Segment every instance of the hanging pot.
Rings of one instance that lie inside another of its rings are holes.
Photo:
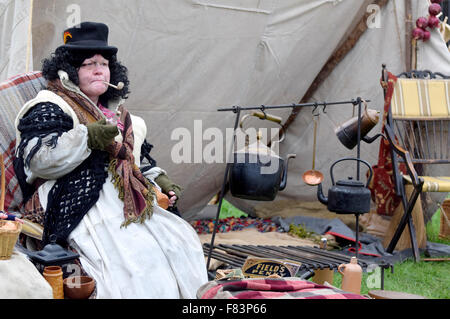
[[[340,214],[358,214],[370,212],[371,192],[367,187],[372,177],[372,169],[369,163],[363,160],[356,158],[344,158],[338,160],[332,164],[330,171],[332,186],[329,190],[328,197],[325,197],[322,190],[322,184],[318,184],[317,194],[318,200],[327,206],[328,210]],[[333,171],[334,166],[338,163],[347,160],[355,160],[364,163],[369,169],[370,173],[365,186],[362,182],[354,180],[350,177],[346,180],[340,180],[335,185]]]
[[[251,145],[247,145],[233,154],[233,162],[230,169],[229,180],[230,191],[233,196],[244,199],[263,201],[271,201],[275,199],[277,192],[282,190],[286,187],[288,171],[288,162],[290,158],[295,158],[296,154],[288,154],[285,159],[281,158],[270,148],[265,145],[261,141],[261,135],[258,131],[257,141]],[[268,119],[279,123],[282,119],[272,116],[265,116],[264,119]],[[260,113],[255,111],[254,116],[260,117]],[[277,142],[281,142],[284,137],[284,136]],[[245,119],[244,117],[241,122],[242,129],[242,123]]]

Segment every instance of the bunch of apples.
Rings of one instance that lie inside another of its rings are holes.
[[[433,29],[440,26],[440,21],[437,16],[442,10],[440,3],[443,1],[441,0],[431,0],[431,3],[428,9],[429,15],[428,17],[419,17],[416,21],[416,27],[412,33],[413,38],[417,40],[423,40],[424,42],[428,41],[431,35],[430,31],[427,30],[427,28]]]

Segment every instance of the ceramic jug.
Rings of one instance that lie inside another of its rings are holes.
[[[342,290],[356,294],[360,294],[362,277],[362,268],[358,263],[356,257],[352,257],[350,263],[346,264],[342,264],[338,266],[338,272],[343,276],[341,288]]]
[[[53,298],[56,299],[64,299],[63,280],[63,275],[62,268],[59,266],[47,266],[46,268],[45,266],[43,273],[43,277],[45,278],[52,288],[53,292]]]

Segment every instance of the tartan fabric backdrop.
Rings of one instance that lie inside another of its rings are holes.
[[[18,75],[5,81],[0,83],[0,151],[3,155],[5,163],[6,191],[5,200],[5,210],[10,212],[19,211],[22,198],[22,194],[16,177],[14,173],[13,164],[16,137],[15,136],[15,127],[14,122],[19,109],[29,100],[35,97],[38,92],[46,87],[46,81],[42,76],[41,72],[36,71]]]

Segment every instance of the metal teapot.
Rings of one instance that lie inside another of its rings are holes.
[[[290,158],[295,158],[296,154],[288,154],[285,159],[281,158],[270,148],[265,145],[261,141],[261,135],[258,131],[257,140],[255,143],[246,146],[233,154],[234,158],[230,168],[229,183],[231,194],[235,197],[245,199],[263,201],[271,201],[275,199],[277,192],[285,189],[287,183],[288,167],[288,162]],[[281,122],[281,118],[264,114],[264,118],[279,123]],[[262,118],[261,113],[256,112],[251,115]],[[242,123],[245,119],[244,117],[241,122],[242,129]],[[278,142],[282,141],[284,137],[284,136]]]
[[[371,192],[367,187],[369,184],[373,173],[369,163],[363,160],[356,158],[344,158],[338,160],[331,165],[330,172],[332,184],[333,186],[329,189],[328,198],[324,196],[321,183],[318,185],[317,194],[318,200],[327,206],[328,210],[340,214],[358,214],[370,212]],[[353,160],[361,162],[368,166],[370,173],[365,186],[361,181],[353,180],[350,176],[348,180],[339,180],[335,185],[333,171],[334,166],[338,163],[347,160]]]

